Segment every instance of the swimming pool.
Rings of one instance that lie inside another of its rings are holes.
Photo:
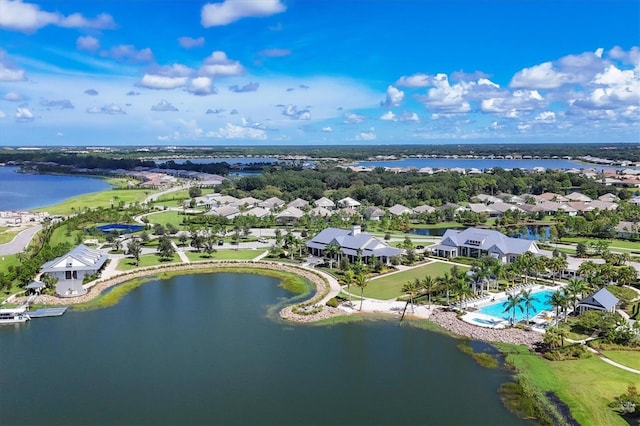
[[[551,290],[544,290],[532,294],[534,299],[532,302],[533,307],[529,311],[529,319],[533,318],[537,314],[545,310],[553,310],[553,308],[549,301],[550,296],[555,292]],[[490,305],[481,308],[477,311],[480,313],[509,321],[513,311],[505,312],[505,307],[502,305],[506,302],[507,298],[503,298]],[[526,310],[523,303],[521,303],[523,310],[516,308],[515,319],[516,322],[526,319]]]

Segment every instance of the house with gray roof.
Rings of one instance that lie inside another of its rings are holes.
[[[616,237],[624,239],[636,239],[640,238],[640,223],[636,222],[626,221],[620,221],[615,228]]]
[[[287,207],[286,209],[276,215],[276,221],[279,223],[289,223],[297,221],[304,216],[304,212],[296,207]]]
[[[296,199],[290,202],[287,206],[288,207],[295,207],[301,209],[305,209],[309,206],[309,202],[306,200],[300,198],[296,198]]]
[[[248,210],[243,213],[242,214],[242,215],[247,216],[254,216],[258,218],[262,218],[270,215],[271,214],[270,210],[260,207],[255,207],[253,208]]]
[[[414,208],[413,207],[413,212],[417,214],[426,213],[433,213],[437,210],[433,207],[428,205],[421,205]]]
[[[333,209],[336,207],[334,202],[326,197],[322,197],[319,199],[314,201],[314,205],[317,207],[322,207],[328,209]]]
[[[365,209],[364,213],[364,217],[369,220],[378,221],[385,215],[385,211],[375,206],[370,206]]]
[[[577,306],[580,314],[588,310],[596,310],[614,312],[619,301],[620,300],[605,288],[603,288],[594,294],[588,296],[580,301]]]
[[[271,210],[276,209],[281,206],[285,205],[285,201],[277,197],[271,197],[259,203],[260,208],[261,207],[266,208]]]
[[[336,204],[340,207],[347,208],[353,208],[358,207],[362,204],[361,203],[354,199],[350,197],[346,197],[342,199],[340,199]]]
[[[241,211],[237,207],[230,205],[225,205],[220,207],[215,207],[206,213],[204,215],[211,215],[225,217],[231,219],[239,215]]]
[[[401,216],[405,214],[407,214],[408,215],[412,213],[411,209],[405,206],[400,204],[396,204],[388,209],[389,213],[395,216]]]
[[[311,255],[321,257],[326,257],[326,248],[331,244],[335,244],[339,246],[340,250],[340,254],[334,257],[339,261],[342,256],[347,256],[350,262],[354,262],[360,257],[363,262],[367,263],[371,257],[375,257],[388,266],[391,262],[391,258],[402,254],[403,250],[390,246],[385,242],[363,231],[362,233],[360,225],[355,225],[349,230],[334,228],[326,228],[306,243],[306,245]]]
[[[312,216],[328,217],[332,215],[333,213],[332,211],[327,209],[328,208],[320,207],[315,207],[309,211],[309,215]]]
[[[84,295],[87,291],[83,287],[83,279],[100,271],[106,263],[108,256],[98,250],[89,248],[81,243],[64,255],[45,263],[39,271],[57,279],[56,286],[56,293],[62,297],[74,297]]]
[[[489,256],[497,258],[501,263],[511,263],[520,255],[526,252],[531,252],[535,254],[539,254],[539,250],[535,241],[509,237],[497,231],[477,228],[468,228],[461,231],[452,229],[448,229],[443,236],[439,244],[428,247],[432,254],[441,257],[453,258],[460,256],[478,258],[485,256]]]

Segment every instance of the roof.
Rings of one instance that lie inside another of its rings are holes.
[[[299,198],[294,199],[296,200],[291,201],[288,205],[288,207],[292,207],[303,208],[309,205],[309,202],[306,200]]]
[[[591,307],[600,308],[606,310],[610,310],[614,309],[616,305],[620,300],[605,288],[601,288],[598,292],[583,299],[578,305],[579,306]]]
[[[333,215],[331,211],[323,207],[315,207],[308,213],[311,215],[320,216],[325,217]]]
[[[44,264],[41,268],[41,272],[47,273],[70,270],[94,270],[96,271],[101,268],[108,258],[108,256],[98,250],[92,249],[82,244],[80,244],[71,250],[66,254]]]
[[[445,233],[440,244],[445,246],[468,247],[483,250],[489,250],[495,248],[504,254],[521,254],[529,251],[533,251],[537,252],[537,246],[534,241],[509,237],[497,231],[477,228],[468,228],[462,231],[452,229],[448,229]]]
[[[564,197],[571,201],[576,201],[587,202],[592,201],[592,199],[584,194],[574,191]]]
[[[396,204],[388,209],[391,214],[398,216],[405,214],[409,214],[413,211],[404,205]]]
[[[336,228],[326,228],[308,242],[307,246],[311,248],[323,249],[333,241],[340,246],[343,253],[348,255],[357,256],[360,249],[362,256],[366,257],[371,255],[380,256],[392,256],[401,254],[402,250],[391,246],[375,237],[365,232],[361,232]]]
[[[280,206],[285,204],[285,201],[277,197],[272,197],[265,200],[258,205],[261,207],[272,208]]]
[[[298,219],[304,216],[304,212],[301,210],[295,207],[288,207],[280,213],[275,217],[280,218],[293,218]]]
[[[38,281],[34,281],[32,282],[26,286],[26,289],[38,289],[46,287],[44,286],[46,285],[42,282]]]
[[[331,200],[325,197],[321,197],[321,198],[313,202],[316,207],[335,207],[335,203]]]
[[[435,208],[431,206],[427,205],[421,205],[416,207],[412,210],[416,213],[424,213],[422,212],[430,213],[435,212]]]
[[[260,218],[267,216],[271,213],[270,211],[264,208],[260,207],[255,207],[243,213],[244,216],[254,216]]]
[[[361,205],[361,203],[354,199],[350,197],[346,197],[338,201],[338,205],[345,207],[357,207]]]

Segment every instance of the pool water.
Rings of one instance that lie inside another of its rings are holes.
[[[539,313],[546,310],[552,310],[553,308],[549,300],[554,291],[548,290],[533,293],[532,307],[529,310],[529,320]],[[490,305],[480,308],[477,312],[487,315],[506,320],[510,320],[513,311],[505,312],[505,307],[502,305],[506,302],[507,298],[503,298]],[[527,318],[526,311],[524,303],[521,303],[522,311],[516,307],[515,319],[516,323]]]

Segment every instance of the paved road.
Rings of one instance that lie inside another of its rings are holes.
[[[0,255],[10,255],[19,253],[23,251],[28,245],[32,239],[35,234],[42,229],[42,225],[39,224],[24,230],[15,236],[13,240],[9,242],[4,244],[0,244]]]

